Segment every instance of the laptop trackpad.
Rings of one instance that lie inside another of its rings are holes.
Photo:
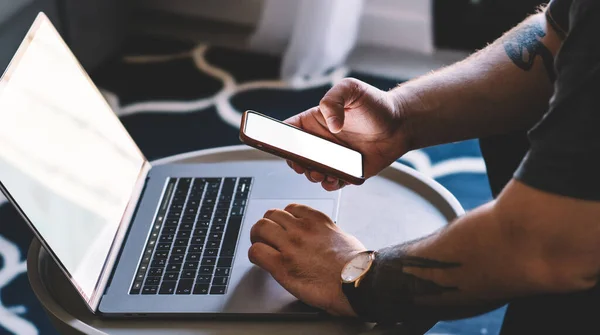
[[[315,313],[315,310],[301,303],[278,284],[270,274],[249,262],[247,252],[250,246],[250,230],[253,224],[261,218],[267,210],[275,208],[284,209],[289,203],[297,203],[306,205],[316,209],[330,216],[334,215],[334,199],[306,199],[278,200],[253,199],[249,203],[241,236],[238,245],[235,263],[231,275],[231,280],[223,307],[223,312],[238,313],[292,313]]]

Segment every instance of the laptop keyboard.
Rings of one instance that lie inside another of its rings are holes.
[[[164,195],[129,294],[187,295],[191,294],[204,295],[222,295],[226,293],[235,251],[251,185],[253,178],[170,178]]]

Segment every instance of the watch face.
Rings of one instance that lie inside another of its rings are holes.
[[[357,255],[356,257],[346,264],[341,273],[342,281],[348,283],[356,281],[359,278],[368,270],[370,265],[372,261],[371,253],[367,252],[364,252]]]

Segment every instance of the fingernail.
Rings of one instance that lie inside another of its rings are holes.
[[[327,183],[333,184],[336,180],[337,179],[329,176],[327,176],[326,181],[327,179]]]
[[[334,116],[331,116],[326,120],[328,127],[331,132],[339,132],[339,131],[341,128],[341,123],[338,117]]]

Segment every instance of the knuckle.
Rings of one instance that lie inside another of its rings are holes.
[[[292,210],[297,209],[297,208],[302,205],[300,205],[296,203],[290,203],[292,204],[288,204],[284,209],[285,211],[289,211]]]
[[[252,264],[257,264],[259,255],[259,248],[256,243],[250,246],[250,247],[248,250],[248,258]]]
[[[350,87],[358,85],[361,82],[357,79],[352,77],[345,77],[347,78],[343,78],[339,83],[341,85],[348,87]]]
[[[259,236],[265,224],[265,219],[260,219],[253,225],[250,232],[251,234],[251,236]]]
[[[276,209],[270,209],[266,211],[263,217],[264,218],[268,218],[270,217],[275,213]]]

